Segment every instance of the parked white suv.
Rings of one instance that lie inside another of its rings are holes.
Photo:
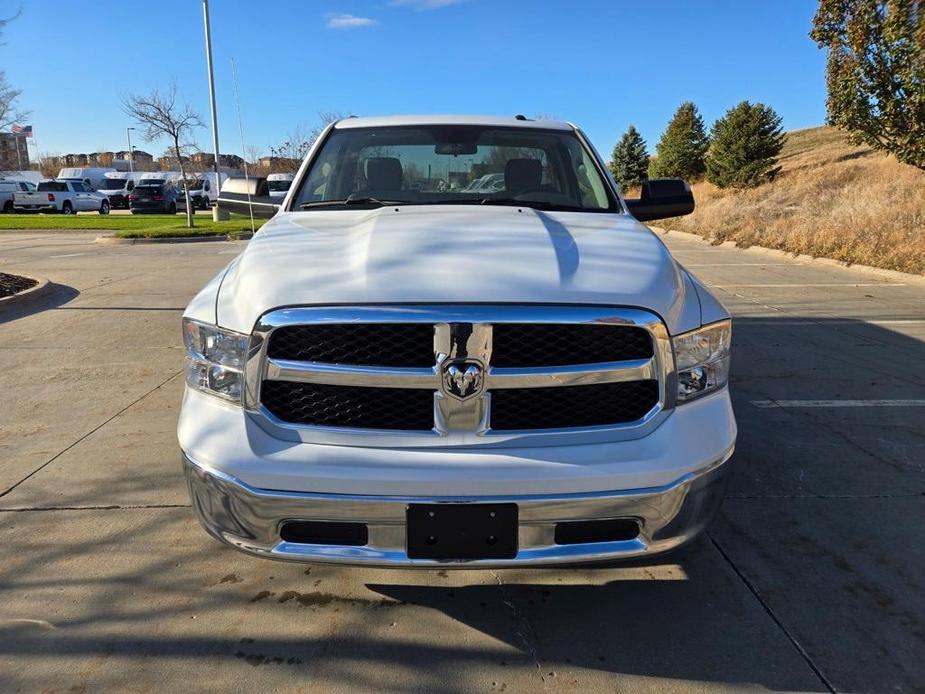
[[[729,314],[706,288],[674,260],[664,245],[640,220],[687,214],[694,208],[689,186],[677,180],[651,181],[639,200],[625,200],[583,133],[568,123],[514,119],[453,117],[348,118],[328,127],[308,155],[280,209],[241,253],[196,296],[183,314],[187,382],[177,431],[194,508],[208,533],[240,550],[268,558],[397,566],[502,566],[563,564],[648,555],[677,547],[703,530],[722,500],[737,431],[727,387],[731,329]],[[450,190],[449,180],[473,179],[500,173],[505,186],[491,193]]]

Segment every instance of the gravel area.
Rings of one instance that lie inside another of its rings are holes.
[[[36,285],[37,281],[33,279],[0,272],[0,297],[6,297],[26,290]]]

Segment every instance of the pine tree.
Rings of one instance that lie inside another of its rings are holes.
[[[649,165],[649,159],[646,142],[632,124],[614,147],[610,167],[615,179],[624,190],[630,187],[637,186],[646,179]]]
[[[649,175],[654,178],[659,177],[676,177],[692,180],[700,178],[705,173],[705,157],[709,144],[703,121],[696,106],[691,102],[686,102],[680,105],[663,134],[656,148],[656,156],[649,167]]]
[[[707,161],[707,180],[722,188],[742,188],[753,187],[772,179],[781,170],[776,161],[785,139],[781,126],[781,117],[770,107],[760,103],[753,104],[743,101],[730,110],[714,124],[711,133],[711,144]]]

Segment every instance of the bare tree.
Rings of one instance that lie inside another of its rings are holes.
[[[318,123],[308,131],[302,126],[298,126],[287,134],[286,139],[276,147],[270,147],[270,156],[279,161],[272,167],[279,171],[296,171],[311,147],[328,125],[345,117],[342,113],[334,111],[319,111],[318,116]]]
[[[15,89],[7,80],[5,71],[0,70],[0,131],[6,131],[15,123],[25,120],[30,116],[31,112],[17,107],[17,101],[22,92],[20,89]],[[20,16],[21,11],[12,17],[0,19],[0,36],[6,24]]]
[[[163,137],[168,137],[177,161],[183,183],[186,206],[187,228],[194,228],[194,214],[191,203],[184,165],[184,150],[189,146],[186,142],[195,128],[204,126],[201,117],[187,104],[179,105],[177,101],[176,86],[172,85],[165,93],[155,89],[147,96],[137,96],[133,95],[123,98],[122,107],[125,113],[143,126],[142,137],[146,142],[152,142]]]

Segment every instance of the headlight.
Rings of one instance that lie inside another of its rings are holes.
[[[243,384],[243,370],[248,344],[248,336],[184,318],[183,323],[184,340],[187,354],[185,367],[186,381],[189,386],[240,403]]]
[[[678,376],[678,402],[685,402],[721,388],[727,384],[729,372],[731,335],[731,320],[723,320],[677,336],[672,339]]]

